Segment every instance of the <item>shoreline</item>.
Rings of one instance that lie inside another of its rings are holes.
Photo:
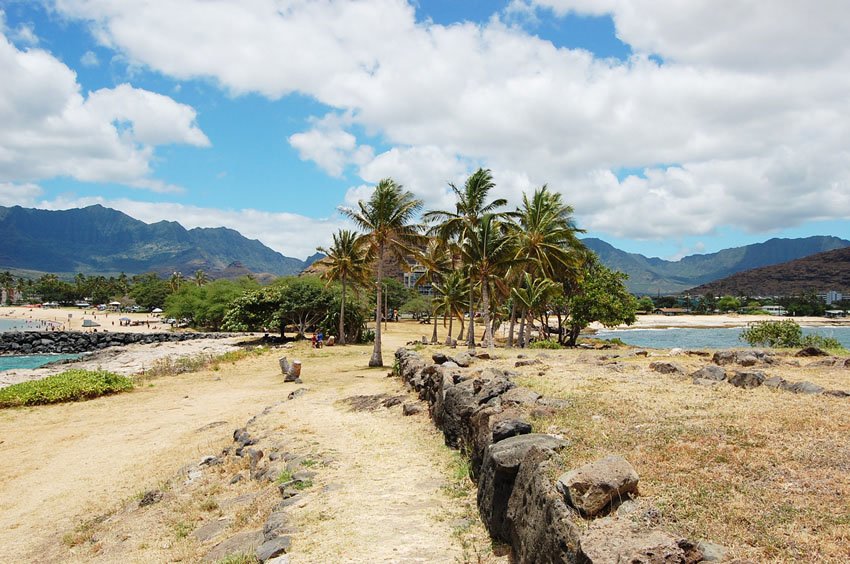
[[[599,330],[609,330],[664,329],[677,328],[710,329],[745,327],[751,323],[762,321],[778,321],[791,320],[803,327],[850,327],[850,318],[831,319],[820,317],[801,317],[733,314],[709,315],[682,315],[670,316],[655,314],[648,315],[638,315],[636,322],[631,325],[623,325],[607,328],[598,323],[591,324],[588,329]]]

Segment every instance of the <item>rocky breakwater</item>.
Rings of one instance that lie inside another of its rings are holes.
[[[612,455],[589,464],[570,466],[567,455],[571,438],[533,432],[530,419],[569,406],[569,401],[544,397],[532,390],[514,384],[513,372],[489,366],[479,369],[470,366],[482,360],[459,352],[456,358],[437,353],[429,363],[409,349],[401,348],[395,353],[400,376],[426,402],[435,425],[442,430],[447,444],[464,452],[470,459],[471,476],[478,486],[477,501],[481,519],[493,537],[510,545],[517,563],[596,563],[639,562],[690,563],[719,559],[716,545],[692,542],[660,527],[660,512],[638,494],[638,474],[629,462],[620,456]]]
[[[110,347],[138,344],[148,344],[170,342],[177,342],[200,339],[214,339],[232,337],[234,334],[214,333],[133,333],[111,332],[86,333],[82,332],[0,332],[0,355],[49,354],[53,353],[76,354],[100,350]]]

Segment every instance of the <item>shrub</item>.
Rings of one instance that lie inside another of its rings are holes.
[[[843,350],[843,346],[837,339],[815,334],[803,336],[801,327],[794,320],[783,320],[781,321],[761,321],[751,324],[741,332],[740,338],[753,346],[786,347],[785,348],[814,346],[822,349]]]
[[[795,347],[800,346],[802,339],[802,330],[796,322],[792,320],[783,320],[779,321],[761,321],[749,324],[741,333],[740,339],[746,342],[751,346],[786,347]]]
[[[530,349],[561,349],[562,347],[557,341],[545,339],[532,342],[529,346]]]
[[[90,399],[105,395],[127,391],[133,388],[133,384],[130,379],[107,371],[92,371],[76,369],[67,371],[43,379],[16,384],[0,389],[0,407],[11,407],[57,403]]]

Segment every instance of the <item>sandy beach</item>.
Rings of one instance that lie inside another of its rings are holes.
[[[84,328],[83,324],[86,319],[99,324],[98,331],[138,332],[156,332],[168,330],[172,327],[156,314],[150,313],[135,313],[99,311],[93,308],[82,309],[78,308],[46,308],[23,306],[0,307],[0,319],[11,320],[22,320],[21,330],[44,330],[91,331],[95,328]],[[129,321],[122,325],[121,318]]]
[[[638,315],[636,323],[630,326],[622,325],[616,329],[641,329],[679,327],[684,328],[713,328],[744,327],[751,323],[761,321],[776,321],[790,319],[802,326],[850,326],[850,318],[836,319],[830,319],[822,317],[797,317],[735,314],[703,315],[677,315],[671,316],[656,314]],[[603,328],[601,324],[593,323],[590,328],[599,330]]]

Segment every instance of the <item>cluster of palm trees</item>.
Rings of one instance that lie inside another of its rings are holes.
[[[376,321],[381,319],[382,281],[386,261],[396,260],[403,264],[410,255],[424,268],[418,283],[430,283],[435,293],[431,312],[448,319],[447,343],[451,343],[452,321],[457,317],[464,332],[465,309],[468,315],[467,342],[469,349],[475,349],[475,319],[477,310],[481,312],[484,332],[481,345],[492,348],[494,341],[493,301],[511,304],[508,345],[513,346],[515,319],[520,321],[519,344],[527,342],[526,322],[561,284],[577,278],[588,253],[576,235],[581,232],[572,220],[573,208],[562,201],[561,195],[544,186],[523,197],[521,206],[512,211],[503,210],[507,203],[504,199],[487,200],[495,185],[490,170],[479,169],[468,178],[462,187],[450,186],[456,197],[455,209],[428,211],[422,215],[425,224],[414,223],[424,204],[392,179],[381,180],[368,200],[359,202],[357,208],[342,210],[362,232],[341,230],[333,236],[333,245],[318,250],[326,254],[324,278],[341,282],[344,308],[346,287],[350,284],[365,285],[376,282]],[[378,321],[375,331],[375,345],[369,366],[383,366],[381,351],[381,325]],[[343,310],[340,316],[339,341],[344,345]],[[437,342],[437,328],[435,323],[431,342]]]

